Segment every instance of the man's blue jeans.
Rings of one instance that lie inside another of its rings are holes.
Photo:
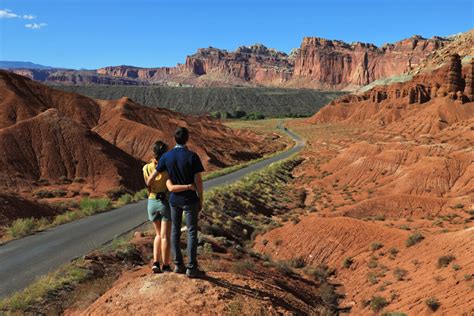
[[[198,234],[198,215],[199,203],[182,206],[171,205],[172,230],[171,237],[171,244],[174,255],[174,265],[183,265],[183,258],[180,247],[180,241],[183,212],[184,211],[187,230],[187,242],[188,268],[193,269],[198,267],[197,258]]]

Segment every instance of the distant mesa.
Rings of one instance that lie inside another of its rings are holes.
[[[403,40],[378,47],[374,44],[357,42],[352,43],[315,37],[304,37],[300,46],[289,54],[258,44],[238,47],[234,52],[212,47],[198,49],[195,54],[187,56],[183,64],[179,64],[174,67],[144,68],[129,66],[111,66],[89,71],[81,70],[31,69],[28,73],[25,69],[13,71],[39,81],[68,85],[94,85],[98,84],[119,85],[148,85],[216,87],[249,86],[304,88],[331,90],[354,90],[381,79],[419,71],[427,67],[436,67],[445,60],[446,48],[456,42],[458,46],[456,51],[463,57],[472,54],[473,30],[450,38],[436,37],[427,39],[417,35]]]
[[[0,69],[52,69],[55,67],[46,66],[30,62],[14,61],[0,61]]]

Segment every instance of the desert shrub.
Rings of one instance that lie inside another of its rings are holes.
[[[319,294],[324,303],[329,306],[333,309],[337,308],[338,303],[338,299],[339,297],[335,290],[335,286],[326,282],[323,282],[319,287]]]
[[[440,303],[438,299],[434,297],[431,297],[425,301],[426,305],[434,312],[435,311],[440,307]]]
[[[417,232],[415,233],[410,235],[407,240],[406,242],[406,246],[409,247],[410,247],[420,242],[425,238],[421,233]]]
[[[394,275],[397,280],[400,281],[404,280],[404,279],[408,273],[407,270],[402,269],[398,267],[397,266],[393,272]]]
[[[146,188],[135,193],[133,197],[133,201],[139,201],[144,199],[148,197],[148,192]]]
[[[86,215],[90,215],[103,211],[110,209],[111,205],[111,200],[106,198],[102,199],[95,199],[85,198],[80,201],[80,210]]]
[[[59,182],[62,184],[68,184],[72,183],[72,180],[69,179],[65,176],[60,176],[59,178]]]
[[[290,266],[297,269],[302,268],[306,265],[304,258],[301,256],[294,258],[290,260]]]
[[[73,179],[73,182],[78,183],[84,183],[85,181],[85,179],[81,177],[77,177]]]
[[[300,221],[299,217],[296,215],[292,217],[291,220],[295,225],[299,223]]]
[[[461,266],[458,264],[453,264],[452,267],[454,271],[457,271],[461,269]]]
[[[65,190],[61,189],[55,189],[57,190],[53,190],[52,193],[54,197],[63,197],[67,195],[67,192]]]
[[[353,258],[351,257],[346,257],[343,261],[342,265],[343,265],[344,268],[349,268],[354,262]]]
[[[30,234],[37,229],[38,225],[37,226],[37,221],[33,218],[20,218],[13,221],[13,223],[7,228],[7,232],[10,237],[13,238],[21,237]]]
[[[379,312],[385,307],[388,305],[388,302],[384,297],[376,295],[377,296],[373,296],[370,301],[370,307],[373,311],[378,312]]]
[[[115,201],[123,195],[127,193],[127,191],[125,188],[121,187],[115,187],[117,188],[113,188],[106,192],[107,197],[110,199]]]
[[[49,180],[45,179],[40,179],[36,182],[38,182],[38,184],[47,186],[48,185],[50,184]]]
[[[121,206],[124,205],[131,203],[133,200],[133,196],[127,193],[123,195],[117,200],[117,205]]]
[[[389,249],[389,257],[390,259],[394,259],[397,255],[399,252],[399,250],[397,248],[393,247]]]
[[[287,275],[291,275],[294,273],[292,268],[291,267],[287,262],[281,261],[277,261],[276,263],[275,261],[275,266],[278,271],[283,274]]]
[[[370,247],[372,251],[375,251],[381,249],[383,246],[383,244],[378,242],[373,242]]]
[[[378,265],[378,263],[377,258],[372,257],[367,264],[368,267],[372,269],[377,267]]]
[[[383,316],[407,316],[407,314],[402,312],[395,311],[393,312],[386,312],[381,315]]]
[[[244,275],[246,272],[252,268],[253,264],[250,260],[238,260],[234,262],[231,267],[231,272]]]
[[[445,255],[438,258],[438,262],[437,264],[438,268],[446,267],[456,258],[452,255]]]
[[[53,222],[54,225],[59,225],[65,223],[81,218],[82,216],[80,211],[68,211],[64,213],[56,216]]]
[[[318,265],[318,266],[307,269],[305,272],[309,275],[314,279],[317,280],[322,283],[327,281],[327,279],[335,273],[335,269],[331,268],[324,264],[323,264]]]
[[[378,281],[378,277],[377,274],[373,272],[369,272],[367,275],[367,280],[368,280],[370,284],[377,284],[379,280]]]
[[[405,230],[411,230],[411,228],[407,225],[402,225],[401,224],[400,229]]]
[[[48,198],[53,198],[54,196],[53,192],[48,190],[39,190],[34,193],[34,194],[37,198],[41,199]]]

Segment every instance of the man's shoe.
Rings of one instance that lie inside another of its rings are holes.
[[[188,268],[186,271],[186,276],[189,278],[197,278],[201,277],[205,275],[205,272],[201,270],[198,268]]]
[[[158,273],[162,273],[162,271],[161,271],[159,262],[154,262],[152,268],[153,273],[158,274]]]
[[[178,265],[175,265],[174,268],[173,272],[176,273],[180,274],[184,274],[186,271],[186,267],[182,264]]]
[[[170,266],[171,265],[163,265],[162,267],[162,271],[165,272],[172,272],[172,270]]]

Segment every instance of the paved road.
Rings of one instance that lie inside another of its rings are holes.
[[[119,236],[139,226],[147,221],[145,200],[118,208],[108,212],[98,214],[52,228],[27,237],[12,241],[0,247],[0,297],[6,296],[27,286],[38,277],[52,271],[76,258],[84,255]],[[301,150],[304,144],[300,137],[290,131],[286,131],[297,143],[292,149],[273,157],[226,175],[206,181],[203,186],[205,190],[218,186],[230,184],[238,180],[247,174],[263,168],[274,162],[284,159]]]

